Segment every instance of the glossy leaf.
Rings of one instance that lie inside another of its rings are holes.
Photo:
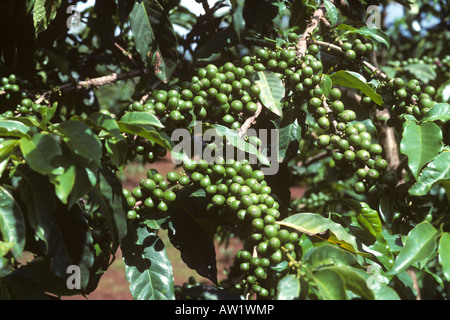
[[[21,122],[13,120],[0,120],[0,136],[11,136],[23,138],[30,138],[29,134],[30,128]]]
[[[409,190],[409,194],[416,196],[422,196],[427,194],[430,190],[433,185],[438,184],[444,184],[450,180],[450,152],[444,151],[438,155],[431,161],[430,161],[422,171],[416,182]]]
[[[446,103],[435,103],[430,109],[423,118],[423,121],[435,121],[440,120],[445,122],[449,120],[450,118],[450,104]]]
[[[126,123],[121,121],[117,121],[120,131],[126,133],[139,136],[145,138],[158,144],[162,146],[168,150],[171,150],[171,142],[170,138],[166,136],[162,133],[159,133],[153,126],[141,124],[136,124]]]
[[[20,143],[21,150],[25,159],[30,167],[34,170],[40,173],[45,175],[51,173],[55,173],[59,168],[55,166],[52,162],[56,156],[60,156],[62,152],[61,148],[58,143],[52,135],[40,133],[35,135],[30,139],[21,138]]]
[[[148,67],[153,66],[156,76],[166,83],[168,82],[178,62],[177,47],[178,46],[176,36],[172,24],[164,10],[157,0],[145,0],[141,2],[136,2],[130,14],[131,30],[133,34],[136,49],[139,53],[143,62],[147,64]]]
[[[343,265],[337,266],[327,267],[326,270],[331,270],[335,272],[340,275],[343,279],[345,283],[345,288],[366,299],[372,300],[375,298],[374,294],[367,284],[367,280],[370,276],[362,270],[349,266]]]
[[[21,259],[25,244],[25,234],[26,230],[24,218],[22,211],[9,190],[2,186],[0,186],[0,234],[2,240],[9,244],[11,251],[16,259]]]
[[[325,269],[320,271],[319,271],[312,276],[312,281],[317,288],[320,294],[320,298],[324,300],[347,300],[347,295],[345,289],[345,283],[343,278],[339,274],[332,270]]]
[[[376,104],[381,105],[384,103],[382,97],[373,90],[367,83],[366,79],[361,75],[355,72],[351,71],[344,70],[340,70],[330,75],[333,85],[342,86],[356,89],[361,90],[364,94],[372,99]]]
[[[281,79],[276,76],[275,73],[268,71],[260,71],[256,73],[254,82],[260,86],[261,92],[259,96],[262,104],[268,109],[280,117],[281,117],[283,113],[282,108],[281,102],[285,95],[285,89]]]
[[[320,88],[322,89],[325,96],[329,96],[329,94],[332,88],[332,81],[329,75],[325,74],[323,74],[321,78],[321,80],[319,84]]]
[[[245,29],[245,21],[243,15],[244,3],[246,2],[243,0],[231,0],[231,2],[233,10],[233,17],[232,15],[233,21],[233,27],[237,35],[239,41],[241,40],[241,36],[242,34]]]
[[[50,23],[56,16],[57,11],[61,4],[61,0],[38,0],[34,3],[33,12],[33,18],[36,38],[40,32],[45,31]]]
[[[68,145],[70,146],[74,153],[84,157],[88,159],[92,159],[95,163],[99,164],[102,154],[102,145],[98,137],[94,133],[91,128],[82,122],[73,120],[68,120],[70,121],[63,122],[56,126],[55,125],[55,129],[62,133]]]
[[[422,267],[430,258],[435,253],[436,247],[436,241],[439,234],[437,230],[428,222],[422,222],[409,232],[404,246],[397,256],[393,268],[387,272],[388,274],[393,275],[397,274],[407,269],[412,263],[419,263]]]
[[[298,298],[300,293],[300,279],[294,275],[290,274],[283,278],[278,282],[277,291],[277,300],[292,300]]]
[[[303,259],[305,263],[307,263],[309,269],[314,270],[329,266],[338,265],[353,265],[357,262],[356,258],[353,254],[334,245],[328,244],[324,244],[307,251]]]
[[[326,9],[328,19],[332,26],[335,26],[337,23],[338,19],[338,15],[337,10],[334,4],[328,0],[325,0],[323,3]]]
[[[361,206],[357,216],[356,219],[361,227],[365,230],[371,234],[376,237],[381,233],[382,229],[382,224],[379,216],[377,211],[372,209],[365,203],[361,202],[360,205]]]
[[[450,281],[450,249],[449,251],[450,245],[450,233],[444,232],[440,238],[439,241],[438,251],[439,255],[439,262],[442,268],[442,271],[444,276],[447,281]]]
[[[174,289],[172,265],[165,250],[163,243],[154,230],[150,233],[146,227],[139,226],[136,228],[130,227],[126,235],[121,244],[126,277],[130,284],[130,292],[135,300],[174,300]]]
[[[164,126],[159,120],[157,117],[147,112],[128,112],[123,115],[120,120],[122,123],[144,125],[148,125],[161,128],[164,128]]]
[[[277,223],[286,226],[315,237],[337,244],[343,248],[353,252],[365,255],[364,253],[359,252],[355,237],[346,231],[343,226],[318,214],[304,212],[306,213],[299,213],[292,215]]]
[[[404,128],[400,145],[400,151],[404,154],[408,156],[408,165],[412,173],[417,180],[420,172],[424,165],[435,158],[442,149],[443,145],[442,140],[442,132],[439,126],[432,122],[427,122],[419,124],[412,121],[409,121]]]
[[[374,41],[378,43],[383,43],[388,49],[390,46],[390,40],[389,36],[382,31],[382,30],[374,28],[369,28],[365,26],[361,28],[358,29],[345,24],[341,24],[337,27],[339,30],[343,30],[347,33],[354,33],[362,35],[370,38]]]

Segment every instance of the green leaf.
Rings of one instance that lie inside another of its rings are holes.
[[[55,193],[62,203],[67,204],[71,193],[75,184],[76,178],[76,168],[74,162],[74,155],[66,148],[61,148],[62,152],[62,155],[58,157],[55,162],[62,171],[54,174],[52,172],[48,175],[51,183],[55,186]],[[72,203],[68,206],[71,207]]]
[[[295,275],[291,274],[289,274],[283,278],[278,282],[277,289],[277,300],[292,300],[298,298],[300,293],[300,280]]]
[[[99,171],[99,178],[98,183],[90,192],[91,199],[98,205],[98,210],[104,218],[113,243],[112,251],[115,252],[123,239],[126,235],[127,230],[126,226],[127,226],[126,214],[124,211],[122,201],[122,186],[116,175],[111,170],[106,167],[102,167]]]
[[[342,225],[339,224],[318,214],[304,212],[306,213],[299,213],[292,215],[277,223],[291,228],[326,241],[337,244],[341,247],[355,253],[366,255],[366,254],[359,251],[358,248],[355,237],[347,232]]]
[[[450,119],[450,104],[446,103],[435,103],[430,109],[427,114],[423,117],[423,121],[435,121],[440,120],[446,122]]]
[[[56,199],[53,188],[46,177],[37,173],[26,166],[22,165],[17,168],[16,173],[22,178],[19,184],[19,192],[27,209],[27,216],[31,226],[35,232],[36,237],[43,241],[46,247],[46,251],[48,251],[50,244],[48,240],[51,236],[55,227],[54,214],[56,207]]]
[[[130,284],[130,292],[135,300],[175,300],[174,291],[173,274],[171,262],[166,253],[163,243],[156,233],[156,231],[149,232],[146,227],[139,226],[136,228],[130,227],[126,236],[123,240],[121,244],[126,277]]]
[[[296,155],[301,138],[302,131],[302,127],[299,125],[298,120],[293,118],[290,114],[285,113],[282,119],[279,118],[271,121],[279,132],[277,149],[278,147],[278,161],[280,163],[289,161],[292,157]]]
[[[22,138],[20,142],[21,150],[25,159],[30,167],[34,170],[44,175],[51,173],[56,173],[54,172],[60,168],[54,166],[56,165],[52,162],[56,157],[61,155],[62,151],[60,146],[53,136],[54,135],[48,134],[40,133],[35,135],[30,139]]]
[[[141,124],[135,124],[125,123],[121,121],[117,121],[120,131],[126,133],[139,136],[154,142],[160,145],[170,151],[172,147],[172,142],[170,138],[166,135],[157,131],[153,126]]]
[[[321,78],[321,80],[319,84],[320,88],[322,89],[325,96],[328,96],[332,88],[332,81],[329,75],[325,74],[323,74]]]
[[[260,99],[263,105],[271,111],[280,117],[282,116],[282,106],[281,102],[285,95],[285,89],[282,80],[276,76],[274,72],[268,71],[260,71],[256,73],[254,82],[260,87],[261,91],[260,95]]]
[[[245,20],[243,16],[243,12],[245,0],[231,0],[231,2],[233,10],[233,16],[232,14],[233,22],[233,28],[237,35],[239,42],[241,39],[241,35],[245,29]]]
[[[417,179],[423,166],[436,157],[437,154],[441,151],[443,146],[442,139],[442,132],[439,126],[432,122],[426,122],[419,125],[413,121],[409,121],[404,128],[400,147],[400,151],[404,154],[408,156],[408,165],[413,175]]]
[[[372,99],[376,104],[380,105],[384,104],[382,97],[378,94],[368,85],[366,80],[363,76],[358,73],[351,71],[344,70],[340,70],[330,75],[333,85],[337,85],[356,89],[361,90],[364,94]]]
[[[371,38],[371,40],[376,42],[379,43],[383,43],[389,50],[390,44],[390,40],[389,36],[385,34],[382,30],[374,28],[369,28],[365,26],[359,29],[350,26],[345,24],[340,24],[337,28],[337,29],[346,31],[344,32],[347,33],[354,33],[362,35]]]
[[[450,80],[448,80],[443,83],[437,89],[435,98],[447,103],[450,101]]]
[[[338,15],[337,10],[334,4],[328,0],[325,0],[323,4],[325,6],[329,21],[333,27],[334,26],[337,24],[338,19]]]
[[[33,9],[33,18],[36,38],[40,32],[45,31],[50,23],[56,16],[57,11],[61,4],[61,0],[36,0]]]
[[[313,271],[324,267],[336,265],[353,265],[357,263],[356,257],[351,253],[338,247],[339,246],[328,244],[324,244],[322,245],[308,250],[304,256],[303,261],[308,264],[308,269]]]
[[[120,122],[130,124],[147,125],[162,128],[165,126],[161,123],[157,117],[147,112],[127,112],[121,117]]]
[[[436,241],[439,233],[429,222],[422,222],[409,232],[404,246],[397,256],[393,268],[387,272],[390,275],[395,275],[407,269],[412,263],[418,263],[422,265],[421,268],[429,260],[431,256],[435,254],[436,246]]]
[[[177,47],[178,47],[176,35],[174,31],[173,26],[163,8],[157,0],[145,0],[141,2],[136,2],[130,15],[131,30],[133,34],[136,49],[139,53],[144,63],[149,67],[154,67],[156,76],[164,82],[167,83],[174,71],[178,60]]]
[[[21,177],[19,188],[22,200],[26,206],[28,219],[38,238],[44,242],[45,246],[44,252],[50,263],[52,271],[59,277],[65,277],[68,266],[73,265],[79,266],[81,270],[81,280],[82,286],[86,286],[89,279],[89,270],[92,266],[94,259],[94,248],[92,238],[88,224],[79,206],[74,206],[70,209],[57,200],[52,186],[46,177],[37,173],[25,166],[20,166],[16,171]]]
[[[207,38],[205,42],[198,48],[197,53],[197,58],[204,59],[208,58],[214,54],[220,52],[224,47],[228,47],[232,44],[236,42],[238,38],[238,36],[234,30],[230,29],[224,29],[226,30],[221,30],[212,37]]]
[[[444,232],[441,237],[439,241],[438,251],[439,257],[439,262],[442,268],[442,271],[444,276],[447,281],[450,281],[450,249],[449,251],[450,245],[450,233]]]
[[[12,120],[0,120],[0,136],[10,136],[24,138],[32,138],[27,134],[30,130],[30,128],[22,123],[18,121]]]
[[[431,81],[435,79],[437,75],[435,70],[433,69],[432,65],[426,64],[422,64],[416,63],[418,64],[408,64],[402,68],[413,76],[418,79],[419,79],[426,84]]]
[[[226,138],[232,145],[241,150],[249,154],[256,155],[259,161],[264,165],[270,165],[268,158],[262,153],[253,145],[247,142],[240,137],[237,131],[228,128],[222,125],[218,124],[213,124],[213,127],[219,135]]]
[[[346,300],[347,298],[345,287],[345,283],[343,279],[339,274],[331,270],[326,269],[316,272],[312,277],[312,281],[317,287],[320,294],[319,297],[324,300]]]
[[[25,235],[26,229],[23,214],[19,206],[9,191],[4,187],[0,185],[0,232],[2,240],[10,244],[11,251],[16,259],[21,259],[25,244]]]
[[[356,218],[357,221],[360,226],[375,237],[377,237],[381,233],[382,229],[382,224],[377,211],[372,209],[365,203],[361,202],[360,205],[360,209]]]
[[[423,169],[415,184],[409,189],[409,194],[416,196],[422,196],[427,194],[430,190],[433,185],[443,183],[450,181],[450,169],[449,165],[450,161],[450,152],[444,151],[437,156]]]
[[[343,279],[345,283],[345,288],[366,299],[372,300],[375,298],[373,292],[367,285],[367,280],[369,276],[367,273],[362,270],[349,266],[343,265],[337,266],[327,267],[326,270],[331,270],[335,272],[340,275]]]
[[[72,161],[66,170],[69,170],[70,166],[74,166],[75,170],[75,181],[68,199],[68,206],[70,207],[75,204],[78,200],[88,194],[92,188],[96,185],[98,178],[98,165],[93,161],[77,155],[71,154],[73,163]]]
[[[92,130],[89,126],[79,121],[73,120],[68,120],[70,121],[63,122],[56,126],[55,125],[55,129],[63,134],[66,141],[69,146],[70,146],[74,153],[84,157],[88,159],[92,159],[95,163],[99,164],[102,156],[102,145],[99,139]]]

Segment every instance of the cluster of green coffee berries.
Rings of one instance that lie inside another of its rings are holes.
[[[359,58],[370,55],[370,54],[373,50],[373,48],[372,44],[368,43],[363,43],[360,39],[356,38],[352,40],[347,40],[340,45],[341,48],[345,54],[345,59],[348,61],[353,61]]]
[[[393,79],[388,79],[380,85],[380,91],[383,93],[391,93],[391,99],[388,103],[392,104],[391,112],[393,117],[400,118],[405,115],[411,115],[419,120],[426,115],[432,106],[437,102],[433,100],[433,98],[436,92],[435,88],[431,86],[422,87],[417,79],[412,79],[407,82],[402,77],[397,77]]]
[[[395,61],[391,61],[390,64],[397,67],[405,67],[412,64],[426,64],[430,66],[435,72],[439,74],[443,74],[445,78],[450,78],[450,55],[446,55],[442,59],[436,58],[438,57],[425,56],[421,58],[415,57],[417,58],[409,58],[406,60]]]
[[[173,171],[169,172],[165,177],[154,169],[149,169],[147,172],[147,177],[140,180],[139,185],[131,190],[123,189],[123,194],[128,207],[127,216],[128,220],[135,220],[140,218],[142,213],[146,218],[145,214],[159,211],[164,212],[168,211],[168,206],[176,200],[176,194],[173,190],[182,180],[179,174]]]
[[[160,158],[164,158],[167,154],[167,150],[165,148],[151,140],[146,139],[138,136],[134,137],[128,136],[127,139],[128,144],[128,148],[127,159],[130,160],[135,159],[138,155],[142,157],[143,161],[147,163],[153,163]]]
[[[294,212],[298,212],[312,210],[317,210],[323,208],[332,198],[328,195],[321,191],[317,192],[311,192],[304,194],[301,198],[297,198],[291,201],[291,206],[294,210]]]

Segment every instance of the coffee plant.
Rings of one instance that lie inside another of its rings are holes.
[[[387,30],[367,24],[370,6],[389,11],[389,1],[273,0],[189,1],[204,10],[199,15],[177,0],[142,0],[97,1],[80,12],[66,8],[86,1],[38,0],[1,1],[0,74],[0,298],[5,299],[51,299],[75,295],[90,296],[121,249],[130,291],[134,299],[277,299],[281,300],[352,299],[447,299],[450,292],[450,153],[448,23],[449,6],[446,1],[398,1],[406,8],[404,20]],[[190,277],[185,284],[176,286],[171,262],[160,232],[167,231],[171,246],[178,249],[185,264],[210,282]],[[241,244],[224,279],[218,278],[215,246],[237,238]],[[124,187],[126,167],[144,167],[146,174],[133,187]],[[419,12],[438,21],[436,25],[420,33]],[[168,157],[177,165],[169,173],[159,172],[157,162]],[[290,196],[294,185],[304,190],[301,196]],[[399,28],[409,26],[410,36]]]

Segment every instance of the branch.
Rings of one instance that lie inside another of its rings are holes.
[[[321,21],[325,20],[324,15],[326,11],[325,7],[322,5],[315,11],[314,12],[311,18],[311,21],[307,26],[304,32],[300,38],[298,40],[296,45],[297,49],[297,57],[300,58],[306,54],[307,47],[309,38],[312,34],[315,29],[319,26],[320,22]],[[330,1],[333,2],[333,0]]]
[[[256,110],[254,115],[246,119],[246,120],[241,127],[238,132],[240,138],[242,138],[245,134],[247,130],[248,130],[259,115],[261,113],[262,109],[262,105],[260,101],[258,101],[256,102],[257,106],[257,110]]]
[[[110,75],[100,77],[83,81],[76,84],[66,84],[58,87],[52,90],[50,90],[41,95],[34,103],[41,104],[44,100],[48,100],[53,94],[58,93],[58,94],[67,93],[84,89],[101,86],[117,82],[118,81],[133,78],[150,72],[151,70],[148,68],[143,68],[141,69],[137,69],[122,73],[113,73]]]

